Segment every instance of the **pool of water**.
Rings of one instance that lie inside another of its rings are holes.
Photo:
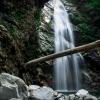
[[[88,92],[92,95],[98,97],[100,97],[100,91],[95,91],[97,92]]]

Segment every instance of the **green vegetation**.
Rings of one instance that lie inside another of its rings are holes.
[[[100,0],[73,0],[74,3],[77,8],[77,12],[74,12],[73,24],[75,24],[76,28],[77,26],[76,33],[79,33],[80,37],[79,35],[79,39],[77,39],[77,42],[82,44],[87,43],[100,39],[100,24],[99,26],[100,18]]]
[[[36,30],[39,31],[39,27],[41,23],[40,20],[40,18],[42,13],[40,8],[37,8],[35,12],[34,13],[34,23],[36,26]]]

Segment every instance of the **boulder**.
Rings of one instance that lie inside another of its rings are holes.
[[[27,87],[23,80],[17,77],[6,73],[2,73],[1,75],[0,73],[0,100],[8,100],[14,98],[22,98],[22,99],[27,97],[28,95]]]
[[[29,85],[28,90],[28,96],[32,97],[31,96],[33,95],[34,91],[40,88],[40,86],[36,85]]]
[[[98,100],[95,96],[89,95],[88,95],[83,99],[86,100]]]
[[[58,94],[55,98],[54,100],[68,100],[68,97],[61,93],[58,93]]]
[[[74,100],[75,99],[75,95],[73,94],[71,94],[67,97],[69,97],[69,100]]]
[[[82,89],[80,90],[76,93],[76,97],[77,96],[82,98],[88,95],[89,94],[87,90]]]
[[[32,86],[31,89],[29,86],[29,90],[31,90],[33,92],[29,92],[29,94],[30,98],[29,96],[30,100],[54,100],[54,93],[53,95],[54,91],[50,88],[45,86],[38,88],[40,87],[34,86],[36,87]],[[33,89],[34,90],[32,90],[32,89]]]

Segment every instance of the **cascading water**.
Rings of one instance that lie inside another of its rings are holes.
[[[71,90],[76,90],[80,89],[80,75],[79,64],[80,54],[78,53],[79,54],[74,54],[69,56],[65,56],[60,58],[57,58],[54,63],[55,73],[54,75],[55,79],[55,86],[56,90],[64,91]],[[55,51],[56,53],[64,50],[70,48],[74,48],[75,46],[74,40],[73,31],[71,24],[69,20],[68,13],[65,8],[61,1],[59,0],[55,0],[54,3],[54,23],[55,39]]]

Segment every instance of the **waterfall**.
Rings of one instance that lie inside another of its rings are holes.
[[[54,70],[55,84],[55,89],[58,90],[68,91],[69,90],[76,90],[80,89],[81,86],[80,81],[80,76],[79,63],[81,56],[81,54],[77,53],[78,54],[74,54],[72,55],[66,56],[59,58],[56,59],[54,63],[54,68],[55,72]],[[75,47],[74,37],[73,30],[72,26],[69,19],[68,13],[65,8],[63,4],[60,0],[55,0],[54,3],[54,24],[55,40],[55,52],[57,53],[66,49],[73,48]]]

